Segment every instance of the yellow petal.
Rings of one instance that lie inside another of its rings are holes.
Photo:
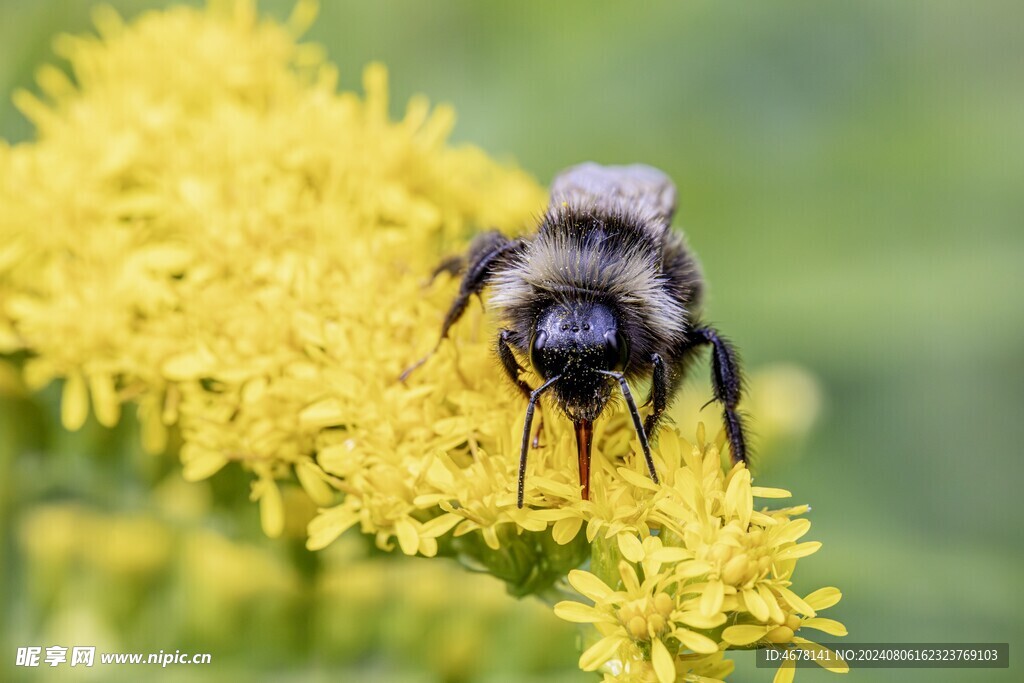
[[[500,550],[500,543],[495,526],[482,527],[482,534],[486,545],[493,550]]]
[[[462,521],[463,518],[455,514],[448,513],[432,519],[422,525],[419,531],[419,535],[421,538],[425,537],[436,538],[448,532],[457,524]]]
[[[749,645],[757,642],[763,638],[768,631],[768,627],[760,626],[753,624],[741,624],[737,626],[731,626],[722,633],[722,640],[732,645]]]
[[[561,546],[569,543],[578,535],[583,523],[583,519],[579,517],[570,517],[558,520],[552,527],[552,539]]]
[[[777,624],[783,624],[786,620],[786,616],[778,602],[774,594],[764,583],[758,585],[757,589],[758,593],[768,606],[770,620]]]
[[[280,491],[275,481],[268,477],[260,480],[260,488],[259,503],[261,524],[264,532],[269,538],[278,538],[284,530],[284,506]]]
[[[332,542],[341,534],[358,521],[358,514],[342,504],[333,508],[323,511],[309,523],[308,530],[307,549],[312,550],[318,550],[324,548]]]
[[[319,2],[316,0],[299,0],[293,8],[287,20],[286,24],[291,34],[296,37],[303,35],[313,24],[319,11]]]
[[[842,594],[836,587],[825,587],[811,593],[805,599],[806,604],[815,610],[822,610],[833,606],[841,600]]]
[[[776,561],[783,561],[805,557],[818,551],[823,546],[821,542],[812,541],[798,544],[776,553],[775,558]]]
[[[651,480],[649,476],[643,475],[624,467],[619,467],[617,471],[622,479],[626,481],[635,487],[653,491],[657,491],[661,488]]]
[[[648,554],[649,558],[661,563],[668,563],[681,562],[691,558],[692,554],[688,549],[676,547],[661,547]]]
[[[834,673],[847,673],[849,670],[849,666],[836,652],[825,646],[806,639],[797,637],[792,641],[799,646],[799,648],[818,655],[810,658],[818,665]]]
[[[706,636],[686,629],[676,629],[673,633],[676,638],[687,648],[699,654],[711,654],[719,650],[718,643]]]
[[[154,396],[149,396],[139,402],[137,413],[141,429],[141,439],[144,450],[151,455],[157,455],[163,453],[166,448],[168,432],[166,427],[163,423],[160,414],[160,409]]]
[[[595,575],[582,570],[571,570],[568,575],[569,582],[580,594],[597,602],[604,602],[614,591],[609,587]]]
[[[663,643],[660,639],[655,638],[652,642],[651,661],[659,683],[673,683],[676,678],[676,671],[673,658]]]
[[[611,623],[615,622],[615,618],[610,614],[599,610],[593,607],[574,601],[563,601],[558,603],[554,607],[554,612],[556,616],[564,620],[576,623],[588,623],[607,622]]]
[[[810,530],[811,524],[810,520],[806,519],[797,519],[785,524],[785,525],[775,538],[776,543],[781,544],[789,542],[794,542],[803,536]]]
[[[790,492],[784,489],[753,486],[751,490],[753,496],[763,498],[787,498],[793,496]]]
[[[744,529],[752,510],[752,499],[750,483],[750,471],[744,468],[732,471],[725,495],[725,506],[727,517],[740,519]]]
[[[832,619],[817,617],[803,620],[799,628],[809,628],[819,630],[834,636],[844,636],[848,635],[848,631],[842,623]]]
[[[301,425],[308,428],[337,426],[345,423],[346,419],[339,400],[333,398],[317,402],[304,408],[299,414],[299,421]]]
[[[767,622],[769,618],[769,612],[767,604],[761,596],[753,590],[747,589],[742,591],[743,598],[747,609],[754,618],[761,622]]]
[[[217,367],[217,359],[207,348],[200,348],[193,351],[182,353],[167,360],[162,367],[163,375],[168,379],[174,381],[185,381],[199,378],[210,373],[212,368]]]
[[[626,637],[619,635],[614,635],[603,638],[585,651],[581,656],[578,664],[580,669],[584,671],[594,671],[616,654],[620,647],[626,642]]]
[[[297,477],[302,487],[317,506],[329,506],[334,500],[334,490],[323,480],[321,470],[310,461],[301,461],[294,467]]]
[[[722,634],[722,638],[727,642],[733,645],[743,646],[752,644],[762,639],[768,631],[768,627],[760,625],[735,625],[725,629]]]
[[[808,617],[812,617],[816,616],[815,610],[799,596],[789,589],[784,587],[776,587],[776,591],[790,606],[794,610]]]
[[[106,427],[113,427],[118,423],[120,416],[120,402],[117,396],[113,380],[109,375],[101,373],[95,373],[89,376],[89,382],[92,399],[93,410],[98,422]]]
[[[419,553],[425,557],[435,557],[438,550],[438,546],[436,538],[430,537],[425,537],[421,535],[419,538],[419,545],[418,549]]]
[[[63,386],[61,408],[61,418],[63,426],[70,431],[76,431],[82,427],[88,415],[88,398],[85,381],[81,373],[73,370],[68,376]]]
[[[697,560],[693,560],[677,566],[673,575],[683,579],[695,578],[707,574],[711,571],[711,566],[706,562]]]
[[[186,443],[181,449],[180,456],[183,464],[182,477],[188,481],[199,481],[210,477],[226,465],[228,461],[221,453],[210,449],[204,448],[192,443]]]
[[[395,521],[394,526],[395,532],[398,538],[400,547],[404,554],[409,555],[416,555],[419,545],[419,535],[414,525],[406,518],[401,518]]]
[[[638,537],[631,532],[624,532],[619,534],[617,538],[619,549],[625,559],[635,563],[641,561],[644,556],[644,551],[641,542]]]
[[[640,582],[636,571],[632,565],[624,561],[619,561],[619,571],[622,578],[624,589],[629,593],[634,595],[640,592]]]
[[[689,610],[673,615],[673,620],[698,629],[707,630],[716,628],[726,622],[727,618],[725,614],[720,612],[711,616],[708,616],[696,611]]]
[[[721,608],[724,597],[724,584],[720,581],[713,581],[708,583],[703,592],[700,602],[700,612],[706,616],[711,616],[721,611]]]
[[[795,676],[795,660],[785,660],[777,671],[773,679],[773,683],[792,683]]]

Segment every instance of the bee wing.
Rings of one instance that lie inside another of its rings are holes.
[[[602,166],[590,161],[569,168],[559,174],[552,183],[549,210],[555,210],[564,204],[576,207],[590,207],[617,213],[626,212],[640,215],[648,220],[657,237],[661,238],[670,226],[676,206],[676,187],[667,175],[652,167],[640,164],[624,166]]]

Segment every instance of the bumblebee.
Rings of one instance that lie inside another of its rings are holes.
[[[518,478],[518,507],[523,507],[525,475],[534,412],[541,396],[550,393],[560,409],[574,423],[582,499],[589,499],[593,426],[617,387],[624,397],[652,479],[659,482],[649,443],[691,362],[703,347],[711,348],[713,400],[720,403],[733,462],[748,460],[743,421],[737,407],[742,394],[742,379],[737,351],[718,331],[701,320],[703,281],[699,265],[681,233],[670,230],[676,203],[676,187],[663,172],[645,165],[612,166],[584,163],[561,172],[552,183],[550,203],[534,235],[512,239],[494,230],[474,238],[465,257],[446,260],[435,272],[463,273],[459,290],[442,324],[438,346],[463,314],[472,296],[491,290],[487,305],[494,309],[502,325],[496,341],[496,354],[505,373],[527,401]],[[642,420],[629,384],[650,377],[649,414]],[[533,388],[524,379],[526,361],[543,383]],[[402,373],[403,382],[429,355]]]

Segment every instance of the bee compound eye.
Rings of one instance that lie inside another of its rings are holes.
[[[546,330],[539,330],[534,335],[530,348],[530,355],[529,360],[535,371],[543,377],[547,376],[544,369],[543,358],[543,353],[548,337]]]
[[[605,346],[605,366],[607,370],[614,371],[623,371],[628,363],[629,357],[629,346],[627,341],[623,334],[617,330],[609,330],[604,334]]]

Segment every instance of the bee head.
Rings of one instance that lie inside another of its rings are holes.
[[[545,379],[561,376],[553,390],[564,411],[573,419],[593,420],[599,415],[610,395],[610,378],[598,371],[623,371],[629,362],[629,344],[612,309],[603,304],[595,302],[557,302],[544,309],[537,319],[530,345],[530,361],[535,371]]]

